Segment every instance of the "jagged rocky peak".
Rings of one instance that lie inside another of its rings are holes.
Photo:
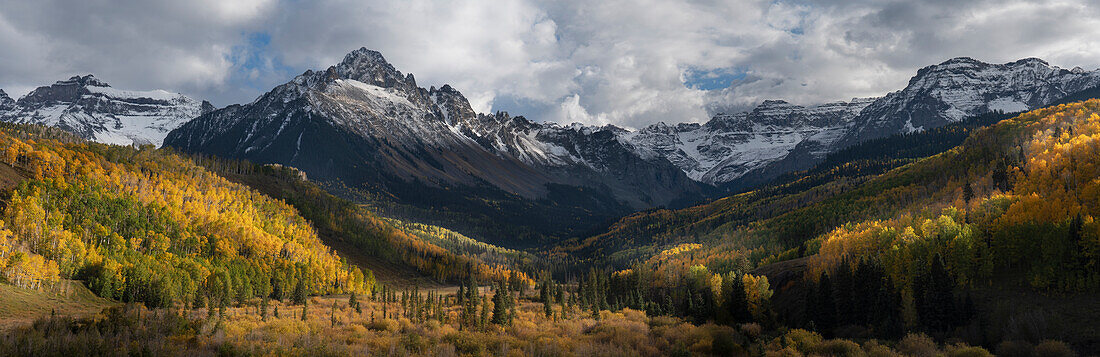
[[[477,115],[466,97],[449,85],[445,84],[441,88],[437,89],[433,86],[428,90],[429,96],[434,103],[439,106],[444,116],[445,121],[450,124],[476,117]]]
[[[838,148],[894,134],[931,129],[991,111],[1020,112],[1045,106],[1065,97],[1100,85],[1100,71],[1069,70],[1054,66],[1043,60],[1035,58],[1028,58],[1001,64],[993,64],[966,57],[959,57],[934,65],[921,68],[904,89],[891,93],[867,107],[855,120],[854,128],[837,144]]]
[[[68,81],[59,81],[58,84],[70,82],[78,84],[82,86],[110,87],[110,85],[98,79],[91,74],[83,76],[75,76],[71,77]]]
[[[363,47],[346,55],[342,62],[329,69],[342,78],[349,79],[385,88],[396,88],[410,91],[417,88],[413,74],[404,75],[388,62],[384,58],[380,52]]]
[[[0,88],[0,111],[9,110],[15,106],[15,101],[11,98]]]
[[[90,86],[101,87],[111,87],[107,84],[99,80],[92,75],[88,74],[83,76],[73,76],[67,80],[60,80],[49,86],[42,86],[37,88],[22,98],[20,98],[20,102],[25,104],[36,103],[61,102],[72,102],[77,100],[83,95],[88,93],[86,87]]]
[[[139,144],[160,144],[167,133],[184,122],[214,109],[210,103],[189,98],[181,94],[161,90],[133,91],[114,88],[89,74],[58,81],[50,85],[37,88],[13,103],[6,104],[0,103],[0,121],[46,125],[59,127],[87,139],[105,143],[124,145]]]
[[[763,110],[775,108],[787,107],[791,107],[796,106],[784,100],[765,100],[753,110]]]

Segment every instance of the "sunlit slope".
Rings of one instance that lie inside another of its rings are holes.
[[[356,265],[372,268],[378,280],[388,285],[428,287],[465,281],[472,271],[480,280],[518,279],[530,283],[527,272],[534,269],[535,258],[528,254],[483,243],[449,230],[434,226],[382,218],[362,206],[328,193],[309,180],[297,169],[276,165],[257,165],[248,162],[197,156],[196,161],[230,180],[246,185],[272,197],[283,200],[294,207],[317,228],[322,240]]]
[[[0,130],[0,162],[23,178],[3,190],[3,214],[0,218],[0,264],[5,282],[25,288],[47,288],[63,278],[83,279],[99,296],[156,306],[203,301],[222,303],[268,295],[284,297],[300,285],[305,292],[315,294],[366,291],[374,284],[372,275],[346,263],[322,243],[312,225],[287,204],[227,180],[182,157],[149,148],[139,149],[82,142],[33,126],[4,125]]]
[[[825,240],[825,254],[834,249],[828,236],[838,229],[862,232],[873,228],[846,225],[853,222],[871,226],[897,222],[897,227],[911,226],[919,237],[924,219],[943,215],[960,221],[991,217],[978,240],[991,246],[1001,239],[1004,251],[992,252],[997,258],[980,258],[981,262],[1024,263],[1021,259],[1040,255],[1023,252],[1043,252],[1050,262],[1067,261],[1071,251],[1091,252],[1084,244],[1072,249],[1045,235],[1064,233],[1071,222],[1089,232],[1094,213],[1089,206],[1096,197],[1090,185],[1098,173],[1089,171],[1098,158],[1084,154],[1069,154],[1070,147],[1088,153],[1090,136],[1096,134],[1093,116],[1100,101],[1093,100],[1032,111],[979,130],[954,149],[896,168],[881,175],[845,176],[813,186],[804,191],[776,194],[767,190],[754,191],[685,210],[649,212],[628,217],[614,225],[610,232],[556,250],[568,254],[602,252],[615,262],[644,261],[679,243],[696,242],[703,244],[662,257],[664,264],[720,266],[743,260],[749,267],[781,260],[814,255]],[[1036,286],[1071,284],[1054,277],[1067,274],[1053,264],[1031,261],[1022,268]],[[1021,232],[1026,226],[1038,231]],[[1080,212],[1080,223],[1073,223]],[[1018,241],[1024,236],[1032,237],[1025,241]],[[959,214],[943,210],[955,209]]]

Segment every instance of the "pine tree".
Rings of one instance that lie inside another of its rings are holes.
[[[817,289],[817,295],[816,299],[817,305],[813,310],[814,324],[819,328],[819,332],[826,333],[830,332],[836,327],[837,319],[837,313],[832,284],[829,275],[823,272],[821,276]]]
[[[200,292],[196,292],[194,295],[193,308],[195,309],[199,309],[205,307],[206,303],[205,299],[204,298],[204,294]]]
[[[354,308],[357,314],[361,314],[362,313],[360,304],[357,297],[357,295],[354,291],[350,293],[349,302],[349,307]]]
[[[297,283],[294,290],[292,297],[292,302],[295,304],[304,304],[306,300],[307,293],[303,279],[298,279]]]
[[[725,310],[729,317],[733,323],[743,323],[752,321],[752,315],[750,311],[744,284],[743,277],[737,274],[732,274],[732,279],[728,285],[727,291],[723,293],[724,297]]]
[[[331,327],[335,327],[337,320],[335,316],[335,315],[337,308],[337,302],[333,300],[332,306],[330,311],[330,315]]]
[[[503,325],[507,323],[508,318],[507,316],[509,312],[506,300],[507,288],[505,284],[501,283],[492,299],[493,305],[492,323],[500,325]]]
[[[543,301],[544,313],[545,317],[549,318],[553,315],[552,300],[550,290],[550,281],[548,280],[542,284],[540,293],[540,297]]]
[[[277,303],[274,308],[273,315],[276,318],[280,318],[279,309],[279,307]]]
[[[302,321],[306,321],[307,320],[307,316],[308,300],[303,300],[302,306],[301,317],[300,317]]]
[[[489,311],[489,299],[482,299],[480,310],[480,317],[478,325],[481,328],[486,328],[490,322]]]
[[[465,304],[465,285],[463,284],[459,284],[458,293],[457,291],[456,298],[456,304],[462,306],[466,305]]]
[[[269,305],[269,297],[265,297],[261,300],[260,307],[261,321],[267,321],[267,316]]]
[[[478,291],[476,279],[471,266],[471,271],[467,282],[467,286],[465,290],[466,294],[464,299],[465,305],[462,311],[462,325],[469,327],[473,327],[478,325],[477,309],[480,302],[478,295]]]

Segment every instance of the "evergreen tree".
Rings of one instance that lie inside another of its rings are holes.
[[[333,301],[330,312],[330,315],[331,327],[335,327],[337,320],[335,316],[335,315],[337,308],[337,302]]]
[[[293,292],[292,299],[293,304],[304,304],[306,300],[307,294],[305,285],[303,279],[298,279],[297,283]]]
[[[308,300],[303,300],[302,306],[301,317],[300,317],[302,321],[306,321],[307,320],[307,316]]]
[[[494,305],[492,318],[491,322],[495,324],[502,325],[506,324],[508,320],[509,309],[506,302],[507,288],[502,282],[492,299]]]
[[[832,277],[833,291],[837,313],[837,317],[836,322],[838,326],[851,322],[851,319],[858,314],[857,310],[861,310],[856,306],[856,285],[849,262],[845,259],[836,268]]]
[[[544,313],[545,317],[549,318],[553,315],[552,300],[550,290],[550,281],[548,280],[542,284],[540,291],[540,297],[543,301]]]
[[[480,302],[478,295],[478,291],[477,282],[474,273],[473,268],[471,267],[465,291],[466,295],[464,299],[465,304],[462,313],[463,326],[472,327],[478,325],[477,309]]]
[[[269,305],[269,297],[265,297],[261,299],[260,307],[261,321],[267,321],[267,316]]]
[[[350,295],[349,300],[349,307],[354,308],[357,314],[361,314],[362,313],[360,304],[358,300],[356,292],[352,291]]]
[[[823,272],[817,287],[817,295],[815,300],[817,303],[810,315],[813,316],[812,322],[819,328],[819,332],[825,333],[830,332],[836,327],[837,319],[837,312],[833,292],[833,287],[829,275]]]
[[[752,321],[752,315],[750,311],[742,275],[731,274],[731,278],[729,283],[724,285],[728,288],[723,292],[724,298],[725,311],[729,316],[731,323],[743,323]]]
[[[479,328],[486,328],[490,322],[490,316],[489,299],[482,299],[481,303],[480,312],[480,318],[478,324]]]
[[[466,305],[465,304],[465,294],[466,296],[465,288],[465,284],[459,284],[458,293],[457,291],[456,298],[456,304],[462,306]]]
[[[205,307],[206,303],[205,299],[204,298],[204,294],[200,292],[196,292],[194,295],[193,308],[195,309],[199,309]]]

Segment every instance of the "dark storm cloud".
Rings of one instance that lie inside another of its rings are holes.
[[[918,68],[960,55],[992,62],[1006,62],[1025,57],[1040,57],[1060,66],[1100,67],[1100,13],[1087,1],[759,1],[755,0],[711,1],[682,0],[532,1],[528,0],[450,1],[251,0],[247,1],[28,1],[0,0],[0,87],[17,94],[74,74],[92,73],[120,88],[175,90],[222,105],[249,101],[265,90],[309,68],[322,68],[338,61],[348,51],[363,46],[379,50],[402,71],[415,73],[420,85],[452,84],[464,92],[479,110],[509,109],[537,119],[637,127],[658,121],[702,121],[715,111],[744,110],[767,98],[808,104],[882,94],[902,87]],[[730,87],[711,90],[715,78]]]

